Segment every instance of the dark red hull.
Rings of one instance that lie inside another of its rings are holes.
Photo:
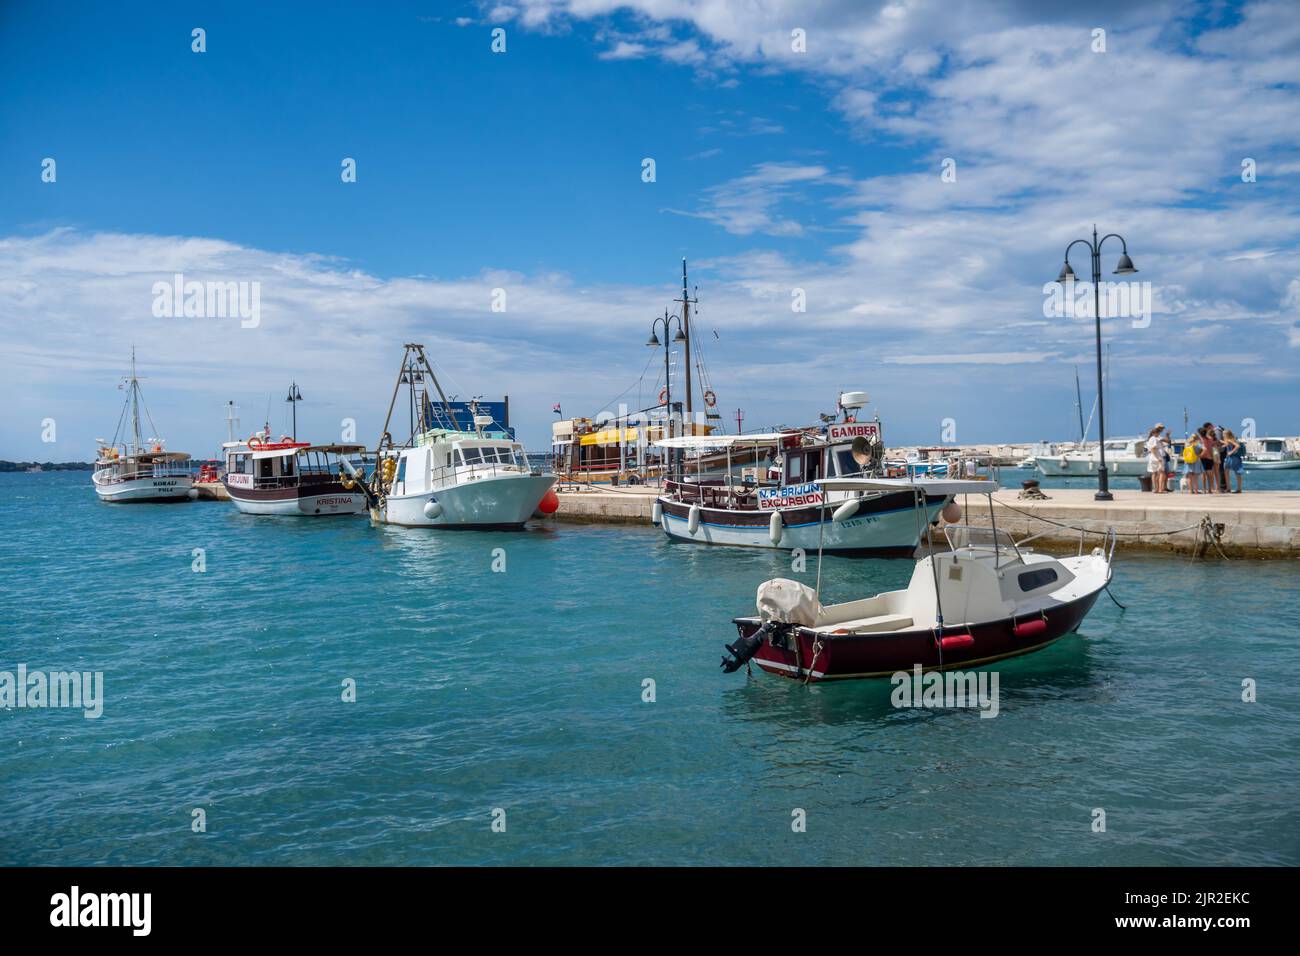
[[[942,632],[914,631],[852,635],[820,635],[799,626],[787,629],[783,647],[764,641],[752,661],[764,670],[777,675],[811,681],[888,677],[899,671],[909,671],[918,663],[926,670],[978,667],[1038,650],[1076,630],[1097,599],[1098,591],[1041,614],[1037,612],[970,627],[945,627]],[[739,618],[734,621],[742,637],[748,637],[762,625],[758,618]],[[954,646],[941,647],[939,641],[946,637],[958,638]]]

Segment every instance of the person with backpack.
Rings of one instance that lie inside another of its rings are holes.
[[[1200,463],[1201,444],[1199,432],[1189,438],[1185,438],[1184,448],[1182,453],[1184,473],[1188,480],[1188,489],[1191,494],[1197,494],[1201,480]]]

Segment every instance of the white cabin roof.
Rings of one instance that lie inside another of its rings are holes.
[[[657,447],[670,448],[696,449],[721,448],[735,446],[767,445],[778,446],[785,439],[800,433],[794,432],[732,435],[698,435],[676,436],[655,441],[653,445]]]

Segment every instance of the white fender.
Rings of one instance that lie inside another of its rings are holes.
[[[833,522],[839,523],[852,517],[857,513],[862,499],[855,498],[846,501],[836,508],[832,517]]]
[[[187,492],[187,497],[191,500],[195,500],[199,497],[199,493],[198,489],[191,487]]]
[[[652,509],[652,525],[659,526],[662,519],[662,507],[660,502],[656,500]]]
[[[700,509],[698,505],[692,505],[689,510],[688,516],[687,527],[688,532],[693,535],[698,531],[700,523]]]
[[[426,517],[430,519],[437,519],[443,512],[442,505],[435,499],[428,502],[424,505],[423,510]]]
[[[769,523],[769,535],[771,542],[774,546],[779,546],[781,540],[783,535],[783,520],[780,511],[774,511],[771,516]]]

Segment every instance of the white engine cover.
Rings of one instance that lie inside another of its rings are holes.
[[[822,609],[815,590],[797,581],[779,578],[766,581],[758,587],[756,601],[758,614],[764,622],[771,621],[808,626],[814,626]]]

